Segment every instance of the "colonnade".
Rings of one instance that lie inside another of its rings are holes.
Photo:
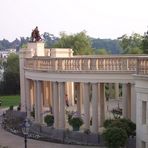
[[[54,116],[54,127],[57,129],[64,129],[66,125],[65,123],[66,121],[65,107],[66,109],[65,100],[65,95],[68,94],[68,101],[71,107],[75,104],[72,102],[76,102],[76,111],[82,115],[83,115],[84,123],[84,128],[87,129],[91,129],[92,133],[96,133],[99,131],[99,127],[103,127],[103,123],[107,116],[106,115],[107,110],[106,109],[105,85],[105,83],[92,82],[64,82],[46,81],[36,80],[26,79],[25,83],[26,97],[26,104],[27,116],[30,117],[30,113],[33,109],[34,106],[35,110],[35,122],[43,124],[44,111],[44,107],[49,107],[50,111],[52,111],[52,112]],[[124,99],[123,104],[123,116],[131,119],[131,113],[133,114],[131,106],[131,100],[133,92],[134,89],[130,89],[132,85],[129,83],[127,84],[123,84],[123,95]],[[115,90],[118,91],[115,96],[119,95],[119,85],[115,84]],[[92,120],[92,125],[90,125],[90,120]]]
[[[147,141],[146,126],[140,122],[143,122],[139,118],[143,111],[142,104],[147,104],[147,90],[148,86],[147,79],[148,69],[147,71],[148,61],[148,56],[127,56],[118,56],[114,55],[108,56],[73,56],[73,50],[68,48],[66,49],[57,48],[51,49],[44,49],[44,42],[36,42],[34,43],[28,43],[27,48],[21,49],[20,52],[20,72],[21,94],[21,111],[27,111],[27,115],[30,119],[30,113],[35,107],[35,121],[41,124],[43,123],[44,107],[50,107],[54,115],[54,127],[64,129],[66,125],[65,122],[65,94],[69,95],[68,96],[69,105],[72,106],[77,102],[74,108],[80,113],[84,115],[84,129],[91,129],[92,133],[97,133],[103,122],[107,118],[106,113],[106,100],[112,99],[118,99],[122,98],[122,102],[123,116],[132,120],[132,121],[137,123],[137,147],[145,147]],[[109,83],[109,94],[106,94],[106,87]],[[89,124],[92,118],[92,126]],[[139,75],[137,78],[133,74]],[[146,106],[144,112],[146,116]],[[138,119],[136,120],[136,110]]]

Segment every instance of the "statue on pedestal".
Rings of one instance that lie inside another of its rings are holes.
[[[42,39],[39,33],[38,27],[36,25],[36,27],[33,31],[32,29],[31,38],[31,42],[37,42],[42,40]]]

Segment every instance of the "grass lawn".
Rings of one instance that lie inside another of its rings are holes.
[[[7,107],[12,106],[10,105],[17,106],[20,102],[20,96],[18,95],[11,95],[9,96],[0,96],[1,101],[2,99],[2,103],[1,107]]]

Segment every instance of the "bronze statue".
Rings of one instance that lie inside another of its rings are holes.
[[[40,35],[39,32],[38,27],[37,27],[32,31],[31,36],[31,42],[35,42],[40,41],[42,40]]]

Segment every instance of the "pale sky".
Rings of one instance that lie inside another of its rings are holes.
[[[58,37],[60,32],[64,31],[68,34],[75,33],[85,30],[87,31],[87,35],[97,38],[108,38],[115,39],[125,34],[129,35],[134,32],[142,34],[147,30],[148,22],[148,0],[0,0],[0,40],[5,38],[11,41],[15,39],[23,36],[24,37],[30,36],[32,30],[37,26],[39,27],[40,34],[45,33],[43,32],[48,32],[54,35]]]

